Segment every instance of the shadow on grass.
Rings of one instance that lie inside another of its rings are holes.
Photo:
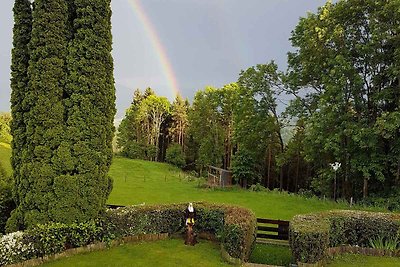
[[[252,263],[264,264],[284,266],[289,266],[293,261],[293,260],[289,246],[274,244],[261,243],[257,243],[250,257],[249,261]]]

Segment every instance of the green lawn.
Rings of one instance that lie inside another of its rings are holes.
[[[10,162],[11,152],[10,145],[5,143],[0,142],[0,160],[1,164],[5,169],[7,172],[7,173],[11,175],[12,171]]]
[[[256,216],[277,219],[290,220],[294,215],[333,209],[349,209],[345,204],[315,199],[308,199],[290,194],[275,192],[252,192],[238,188],[230,189],[209,189],[198,187],[202,182],[198,178],[190,177],[179,170],[167,164],[128,159],[119,157],[114,157],[109,174],[114,178],[114,186],[108,201],[109,204],[126,205],[145,204],[174,203],[202,201],[233,204],[249,208],[255,212]],[[194,247],[183,246],[182,241],[174,239],[150,243],[136,244],[129,244],[103,251],[84,254],[46,264],[46,266],[184,266],[228,266],[221,262],[220,251],[217,245],[203,241]],[[286,247],[258,244],[251,258],[252,262],[287,265],[291,260],[290,250]],[[358,266],[389,266],[400,265],[399,259],[393,258],[368,257],[356,255],[350,256],[346,255],[333,261],[330,266],[351,266],[354,261],[359,262]],[[7,171],[11,173],[10,159],[11,152],[9,146],[0,143],[0,160]],[[382,264],[387,262],[387,265],[376,265],[377,261]]]
[[[132,205],[144,203],[148,204],[165,203],[174,203],[203,201],[219,203],[228,203],[246,207],[254,211],[258,217],[262,217],[274,219],[290,220],[294,215],[333,209],[348,209],[349,207],[343,204],[339,204],[332,201],[323,201],[316,199],[307,199],[291,194],[275,192],[252,192],[236,188],[232,190],[210,189],[198,188],[199,180],[196,178],[190,181],[177,169],[167,164],[128,159],[119,157],[115,157],[111,166],[110,173],[114,180],[114,187],[108,201],[109,204]]]
[[[327,266],[332,267],[352,267],[356,266],[371,267],[385,267],[400,266],[400,258],[392,257],[386,257],[368,256],[353,254],[346,254],[340,256],[329,262]]]
[[[288,246],[281,245],[265,244],[257,243],[249,260],[250,262],[264,264],[283,266],[289,266],[289,264],[294,263],[293,257],[292,257],[290,249]]]
[[[164,267],[175,266],[192,267],[199,266],[205,267],[232,266],[222,261],[220,254],[219,246],[211,242],[202,240],[194,247],[184,245],[183,240],[175,239],[169,239],[160,241],[131,244],[127,244],[106,250],[82,254],[50,262],[41,266],[51,267],[62,266],[75,266],[79,267],[90,266],[144,266],[146,267],[151,266]]]

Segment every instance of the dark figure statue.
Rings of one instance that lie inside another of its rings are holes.
[[[194,246],[197,242],[196,235],[193,229],[195,222],[196,216],[196,212],[194,208],[192,203],[189,203],[189,205],[187,209],[185,211],[186,224],[187,228],[185,241],[185,245],[190,245]]]

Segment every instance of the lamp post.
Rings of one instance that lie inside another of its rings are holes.
[[[335,173],[334,180],[333,191],[333,195],[335,202],[336,200],[336,196],[337,180],[337,176],[336,174],[338,169],[340,168],[341,164],[342,163],[336,162],[335,163],[331,163],[330,165],[334,171]]]

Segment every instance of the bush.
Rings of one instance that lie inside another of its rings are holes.
[[[135,159],[144,159],[146,158],[145,153],[145,146],[136,142],[132,141],[134,142],[130,142],[124,146],[121,153],[122,153],[122,155],[128,158]]]
[[[99,241],[109,241],[113,239],[142,234],[153,234],[166,233],[171,234],[183,232],[185,227],[184,219],[186,204],[170,204],[170,205],[136,206],[121,208],[114,210],[107,210],[103,217],[95,222],[77,223],[68,225],[60,223],[51,223],[37,226],[23,233],[19,232],[10,234],[0,239],[0,265],[9,264],[36,257],[42,257],[61,252],[69,248],[84,246]],[[200,203],[195,203],[197,214],[195,229],[198,233],[205,232],[213,234],[220,240],[223,248],[230,256],[242,260],[248,260],[255,242],[256,230],[256,219],[253,213],[246,209],[232,206]]]
[[[25,234],[22,232],[15,232],[2,236],[0,239],[0,267],[5,265],[10,264],[29,259],[35,255],[34,249],[32,244],[25,240],[24,239]]]
[[[343,245],[347,245],[365,247],[371,247],[370,239],[380,237],[384,239],[388,239],[396,235],[399,230],[400,214],[378,213],[359,211],[333,211],[321,213],[295,216],[291,222],[290,227],[290,244],[294,258],[299,262],[308,263],[315,263],[321,260],[325,257],[326,251],[329,247],[335,247]]]
[[[194,203],[197,213],[197,219],[195,229],[196,232],[205,232],[214,234],[221,242],[223,247],[231,257],[247,260],[249,257],[253,248],[256,235],[256,219],[254,214],[249,210],[242,208],[233,206],[212,204]],[[175,233],[184,231],[184,212],[186,208],[186,204],[171,204],[167,205],[147,206],[136,206],[121,208],[114,210],[108,210],[106,214],[105,223],[108,224],[107,228],[118,237],[140,234],[157,233]]]
[[[0,162],[0,234],[5,233],[5,229],[6,223],[8,219],[10,216],[11,212],[15,207],[15,203],[12,197],[12,182],[11,178],[7,175]]]
[[[184,167],[186,163],[185,161],[185,157],[181,147],[179,144],[171,144],[173,145],[169,146],[166,152],[166,162],[167,162],[180,168],[182,168]]]

